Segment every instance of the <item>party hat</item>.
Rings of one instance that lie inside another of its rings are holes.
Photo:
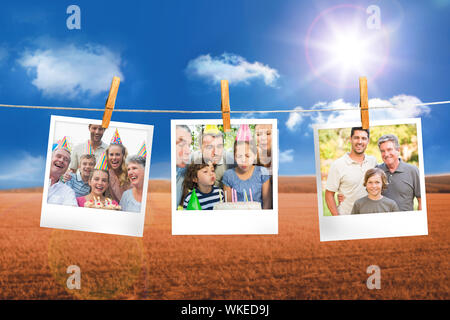
[[[58,146],[60,144],[61,140],[58,140],[57,142],[52,145],[52,151],[54,151]]]
[[[60,149],[64,149],[68,151],[69,152],[71,152],[71,148],[70,148],[68,140],[66,136],[64,136],[63,139],[57,141],[57,146],[53,148],[53,150]]]
[[[93,149],[91,143],[91,142],[89,139],[86,146],[85,154],[90,154],[88,155],[94,154]]]
[[[117,129],[116,130],[113,137],[112,138],[111,142],[109,143],[112,144],[122,144],[122,142]]]
[[[195,188],[194,188],[191,194],[191,196],[187,206],[187,210],[202,210],[201,206],[195,191]]]
[[[236,141],[243,141],[247,142],[252,140],[252,135],[248,124],[241,124],[239,128],[236,137]]]
[[[108,168],[106,154],[104,151],[101,156],[97,162],[96,167],[95,165],[94,169],[103,170],[108,170]]]
[[[145,158],[146,158],[147,153],[145,141],[144,141],[142,145],[137,154],[137,156],[139,156]]]
[[[203,133],[205,135],[209,134],[214,135],[220,135],[221,133],[222,132],[218,129],[217,125],[206,125],[204,130]]]

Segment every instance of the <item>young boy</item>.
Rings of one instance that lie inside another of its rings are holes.
[[[75,193],[77,198],[84,196],[90,193],[90,188],[88,183],[90,174],[95,166],[96,162],[95,156],[91,154],[83,154],[80,158],[80,162],[79,167],[77,172],[75,173],[70,172],[70,179],[64,183],[73,189]]]
[[[354,203],[351,214],[379,213],[390,212],[395,212],[400,211],[398,206],[396,202],[386,197],[381,195],[382,190],[386,189],[387,185],[387,179],[384,171],[378,168],[371,168],[365,173],[364,182],[368,195],[364,197],[359,199]]]

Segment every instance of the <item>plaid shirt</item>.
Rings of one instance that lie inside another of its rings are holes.
[[[80,197],[84,196],[90,193],[90,186],[82,180],[81,175],[79,171],[78,170],[76,174],[72,173],[70,173],[71,177],[71,179],[65,183],[65,184],[73,189],[75,193],[77,198]]]

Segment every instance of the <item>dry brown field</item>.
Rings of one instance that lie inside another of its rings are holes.
[[[279,235],[201,236],[171,236],[170,192],[152,192],[148,197],[144,236],[140,238],[44,228],[39,228],[42,192],[1,192],[0,199],[0,299],[386,299],[449,299],[450,194],[434,193],[427,194],[429,236],[422,236],[328,242],[320,243],[316,193],[279,193]],[[81,269],[81,290],[66,289],[67,269],[68,265],[78,265]],[[368,290],[366,268],[374,264],[381,268],[381,290]],[[296,186],[293,179],[285,179],[286,184],[304,191],[312,186]],[[158,186],[164,190],[168,185],[165,181]]]

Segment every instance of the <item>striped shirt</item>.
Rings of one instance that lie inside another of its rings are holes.
[[[73,189],[75,193],[77,198],[80,197],[84,196],[90,193],[90,188],[89,184],[84,182],[82,179],[79,171],[78,170],[76,174],[72,173],[70,173],[71,177],[71,179],[65,183],[65,184]]]
[[[219,190],[222,191],[221,189],[215,186],[213,186],[212,192],[208,193],[202,193],[201,191],[196,189],[196,193],[202,210],[212,210],[214,205],[215,204],[219,202],[220,202],[220,195]],[[183,209],[187,209],[188,204],[191,197],[192,191],[185,197],[183,204]]]

